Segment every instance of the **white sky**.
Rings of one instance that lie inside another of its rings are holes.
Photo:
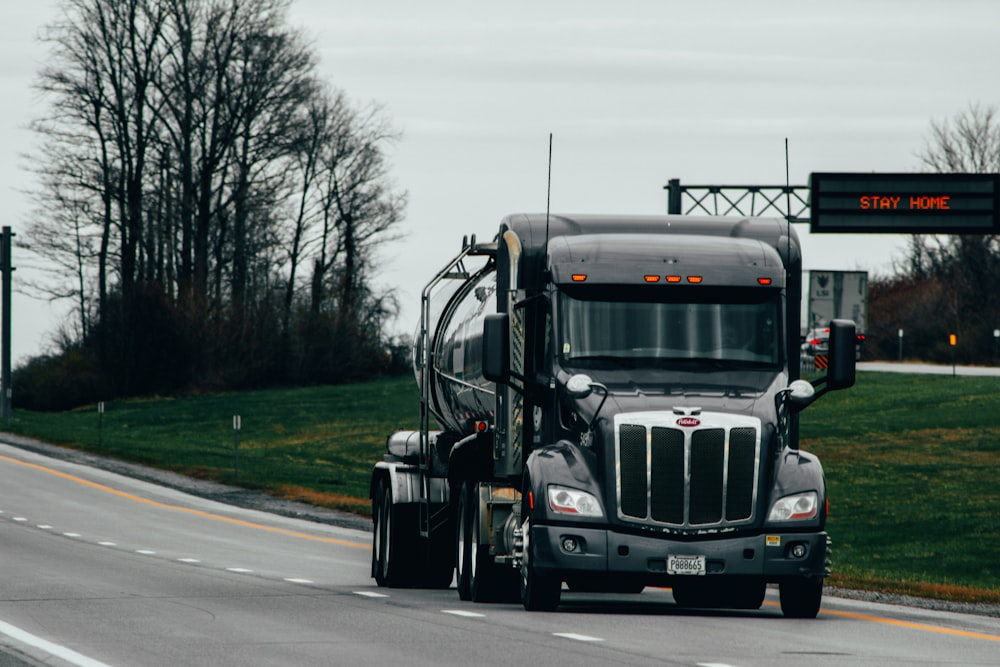
[[[915,171],[932,120],[951,118],[974,102],[1000,106],[1000,3],[992,0],[806,1],[531,0],[496,3],[432,0],[293,0],[291,19],[315,44],[323,75],[357,102],[378,101],[404,135],[390,156],[397,185],[410,193],[403,240],[385,247],[378,284],[397,292],[404,309],[395,329],[411,333],[419,311],[419,290],[433,272],[458,252],[463,234],[491,238],[503,214],[545,209],[548,135],[553,132],[552,205],[553,212],[665,213],[667,180],[675,177],[688,184],[784,184],[784,140],[789,139],[791,183],[805,185],[812,171]],[[36,38],[42,26],[54,19],[58,1],[5,2],[0,22],[0,131],[6,151],[0,166],[5,207],[0,223],[20,230],[27,225],[31,204],[20,190],[32,184],[21,154],[31,150],[33,138],[23,126],[42,112],[30,86],[46,51]],[[905,250],[906,237],[889,235],[812,235],[800,224],[806,269],[863,270],[886,275]],[[17,294],[14,301],[14,363],[42,351],[67,308]],[[15,238],[15,287],[31,270],[19,263]]]

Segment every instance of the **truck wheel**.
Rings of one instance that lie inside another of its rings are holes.
[[[446,589],[450,587],[454,577],[455,566],[454,562],[453,529],[446,529],[442,534],[431,540],[428,550],[426,568],[423,578],[423,586],[432,589]]]
[[[373,533],[373,556],[372,568],[377,585],[384,587],[403,587],[413,585],[414,581],[412,574],[407,568],[410,563],[403,559],[407,556],[412,558],[416,545],[414,526],[408,525],[402,520],[400,507],[392,503],[391,490],[384,479],[378,486],[373,513],[374,528]]]
[[[536,570],[532,563],[532,546],[530,538],[530,520],[525,520],[522,525],[523,533],[523,553],[521,565],[520,580],[521,601],[525,609],[529,611],[551,611],[558,607],[561,596],[561,580],[553,575],[542,573]]]
[[[460,599],[466,601],[472,600],[471,587],[473,548],[474,538],[471,534],[472,509],[470,505],[472,499],[467,484],[463,483],[460,488],[456,517],[456,561],[457,587]]]
[[[780,606],[785,617],[794,618],[816,618],[820,610],[823,588],[823,579],[796,578],[782,581],[779,586]]]

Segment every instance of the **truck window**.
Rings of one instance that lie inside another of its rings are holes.
[[[565,289],[560,294],[559,357],[564,365],[587,368],[635,367],[639,365],[668,365],[672,362],[713,362],[715,366],[758,368],[780,366],[781,295],[779,290],[743,289],[683,289],[646,290],[631,292],[598,287],[583,289]]]

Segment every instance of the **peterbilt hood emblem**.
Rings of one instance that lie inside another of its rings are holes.
[[[687,416],[676,419],[676,425],[684,427],[695,427],[701,424],[700,420],[694,417]]]

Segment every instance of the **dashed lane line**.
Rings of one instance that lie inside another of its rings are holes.
[[[587,642],[601,642],[605,639],[597,637],[574,633],[551,633],[555,636],[576,641]]]
[[[441,611],[443,613],[468,618],[484,618],[485,614],[463,610],[451,609],[446,609]]]
[[[318,536],[219,515],[199,510],[163,503],[138,496],[40,465],[5,456],[0,456],[0,460],[17,465],[33,469],[95,489],[133,501],[162,509],[181,512],[200,517],[269,532],[297,538],[370,550],[372,545],[331,538]],[[14,521],[28,521],[22,517],[15,517]]]

